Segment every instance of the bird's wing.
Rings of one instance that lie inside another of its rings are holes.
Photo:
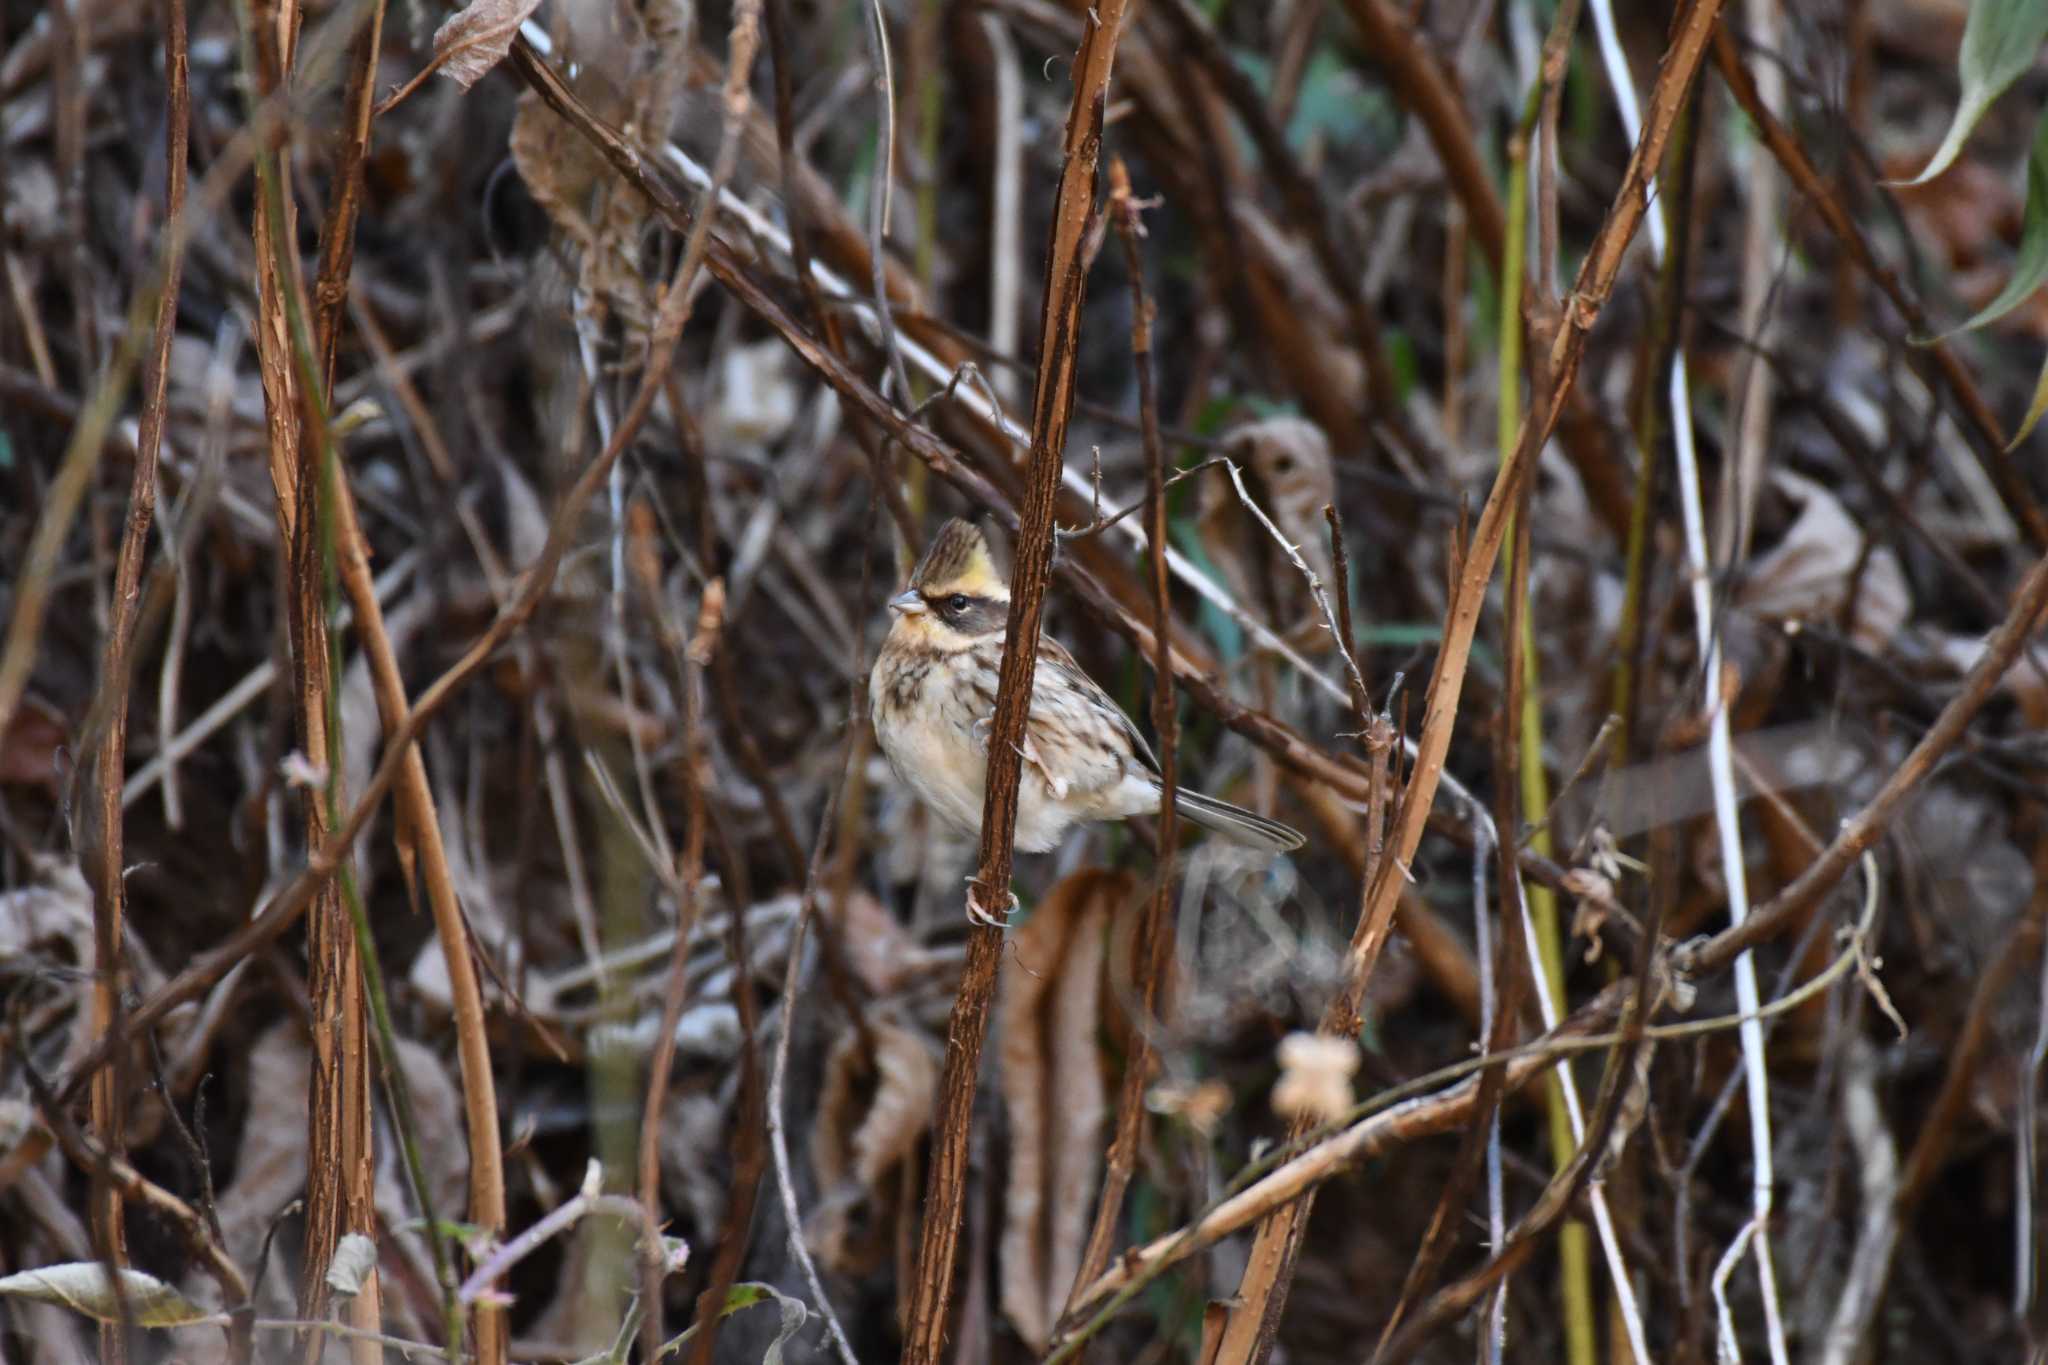
[[[1125,752],[1147,771],[1157,776],[1159,764],[1143,734],[1114,700],[1082,669],[1065,647],[1050,637],[1041,637],[1038,666],[1039,680],[1027,732],[1050,726],[1058,711],[1044,705],[1044,683],[1053,680],[1072,700],[1072,704],[1107,723],[1107,730],[1121,742]],[[1033,733],[1030,740],[1041,740],[1040,747],[1046,747],[1041,737]]]

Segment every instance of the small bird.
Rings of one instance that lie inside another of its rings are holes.
[[[876,735],[895,772],[943,820],[972,835],[982,819],[988,748],[1010,599],[1009,587],[978,527],[956,518],[945,523],[912,574],[908,588],[888,602],[894,618],[870,679],[871,716]],[[1024,852],[1047,852],[1077,822],[1157,814],[1163,791],[1157,760],[1134,724],[1056,640],[1041,638],[1026,730],[1014,846]],[[1177,810],[1185,819],[1248,847],[1279,854],[1303,846],[1303,836],[1289,826],[1183,787],[1177,792]]]

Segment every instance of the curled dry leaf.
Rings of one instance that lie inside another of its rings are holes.
[[[1103,981],[1107,931],[1112,915],[1131,904],[1133,881],[1126,873],[1085,868],[1055,885],[1013,937],[1013,950],[1003,962],[998,1008],[1000,1030],[999,1081],[1009,1118],[1011,1143],[1001,1250],[1001,1305],[1023,1340],[1043,1350],[1078,1269],[1100,1163],[1108,1097],[1098,1042],[1103,1019]]]
[[[864,1241],[856,1242],[851,1214],[863,1205],[890,1209],[896,1202],[888,1197],[931,1122],[939,1073],[937,1050],[923,1034],[878,1011],[868,1019],[868,1028],[842,1035],[829,1054],[811,1142],[812,1164],[825,1196],[808,1236],[821,1261],[843,1271],[865,1263],[877,1248]]]
[[[1350,1109],[1354,1102],[1351,1079],[1361,1063],[1358,1048],[1353,1039],[1296,1032],[1282,1041],[1277,1055],[1283,1071],[1273,1091],[1272,1102],[1275,1112],[1290,1119],[1302,1117],[1325,1123],[1339,1117]]]
[[[99,1262],[82,1262],[49,1266],[0,1277],[0,1296],[66,1307],[104,1323],[120,1322],[124,1306],[135,1322],[147,1327],[170,1327],[197,1321],[208,1316],[208,1311],[184,1297],[176,1289],[148,1274],[131,1270],[121,1270],[119,1294]]]
[[[474,0],[445,21],[434,34],[434,55],[440,72],[467,90],[505,58],[521,24],[537,10],[539,0]]]
[[[1816,482],[1780,470],[1774,477],[1779,490],[1803,509],[1777,545],[1753,562],[1736,596],[1737,604],[1758,616],[1782,622],[1834,619],[1854,595],[1853,613],[1847,633],[1862,648],[1875,653],[1885,649],[1911,614],[1912,602],[1903,570],[1895,553],[1883,545],[1866,550],[1866,535],[1831,492]]]
[[[1281,416],[1239,425],[1225,436],[1226,451],[1245,471],[1248,490],[1334,597],[1333,572],[1321,509],[1335,501],[1334,467],[1329,442],[1319,427],[1299,417]],[[1305,649],[1326,650],[1332,644],[1321,614],[1298,568],[1243,506],[1229,480],[1220,476],[1201,480],[1199,526],[1203,545],[1236,598],[1258,614],[1281,625],[1292,642]]]
[[[329,1286],[344,1297],[353,1297],[362,1292],[377,1264],[377,1249],[374,1240],[360,1233],[349,1232],[340,1239],[330,1260],[325,1279]]]

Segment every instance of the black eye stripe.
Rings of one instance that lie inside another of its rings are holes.
[[[966,634],[974,635],[1002,629],[1007,619],[1008,602],[993,597],[964,593],[926,592],[923,597],[931,609],[950,626]]]

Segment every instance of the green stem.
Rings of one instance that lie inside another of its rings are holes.
[[[1544,90],[1540,79],[1531,88],[1520,126],[1509,147],[1507,197],[1508,220],[1502,255],[1497,442],[1503,468],[1514,451],[1522,416],[1520,394],[1523,351],[1522,291],[1528,229],[1529,147]],[[1548,826],[1549,792],[1543,761],[1543,733],[1537,655],[1530,601],[1521,602],[1519,652],[1524,672],[1519,718],[1521,799],[1524,819],[1538,827],[1531,847],[1548,858],[1554,851]],[[1569,1220],[1558,1230],[1562,1306],[1570,1365],[1595,1365],[1596,1339],[1589,1236],[1583,1221]],[[1562,940],[1556,898],[1548,887],[1525,883],[1539,961],[1551,997],[1562,1014],[1565,998]],[[1554,1071],[1546,1080],[1545,1093],[1549,1137],[1555,1170],[1564,1170],[1577,1150],[1560,1075]],[[1503,583],[1513,583],[1518,537],[1512,521],[1504,540],[1502,563]],[[1501,839],[1514,840],[1515,831],[1501,830]]]

